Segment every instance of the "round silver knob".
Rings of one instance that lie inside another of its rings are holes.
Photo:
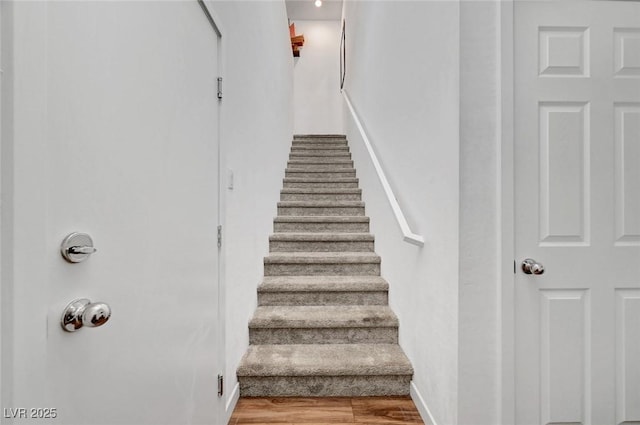
[[[528,258],[523,261],[521,265],[522,270],[526,274],[530,274],[539,275],[543,274],[545,270],[543,264],[539,263],[532,259]]]
[[[108,304],[100,302],[96,303],[91,303],[89,299],[83,298],[75,300],[68,304],[63,313],[61,320],[61,325],[64,330],[70,332],[74,332],[84,326],[89,327],[97,327],[102,325],[108,321],[111,315],[111,310]]]
[[[82,321],[84,326],[91,327],[98,327],[102,325],[108,321],[111,314],[111,310],[107,303],[97,302],[99,303],[93,303],[86,306],[82,315]]]

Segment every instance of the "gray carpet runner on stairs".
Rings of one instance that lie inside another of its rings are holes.
[[[269,237],[270,253],[264,260],[264,279],[258,289],[258,307],[249,324],[250,345],[237,371],[241,396],[360,396],[407,395],[413,371],[410,362],[398,344],[398,319],[388,305],[388,284],[380,275],[380,258],[374,251],[374,237],[369,232],[369,224],[346,138],[342,135],[298,135],[294,138],[274,225],[274,234]]]

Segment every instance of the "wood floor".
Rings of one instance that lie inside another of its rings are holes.
[[[264,424],[297,425],[297,424],[312,425],[368,424],[375,425],[424,424],[413,402],[410,397],[346,397],[312,398],[280,397],[252,397],[239,400],[228,425]]]

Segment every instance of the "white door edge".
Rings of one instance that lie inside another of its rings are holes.
[[[515,65],[514,44],[514,0],[501,0],[500,5],[500,71],[501,109],[499,113],[501,129],[500,135],[501,139],[500,172],[501,196],[500,204],[501,224],[500,228],[501,236],[500,269],[501,273],[500,308],[499,334],[501,359],[499,369],[500,377],[499,381],[500,423],[504,425],[515,424],[515,334],[514,317],[515,300],[514,281],[515,242],[514,151],[514,69]]]
[[[3,93],[2,86],[2,73],[0,72],[0,188],[2,188],[3,179],[2,156],[2,148],[4,140],[2,136],[2,119],[3,121],[2,106]],[[5,357],[3,352],[5,345],[0,338],[0,382],[3,383],[8,380],[4,372],[3,364],[3,360]],[[2,255],[2,244],[1,242],[3,237],[2,226],[4,215],[2,210],[0,208],[0,258],[4,258]],[[0,405],[4,406],[6,401],[5,398],[7,396],[4,390],[4,385],[0,384],[0,401]],[[6,301],[3,296],[2,290],[0,288],[0,312],[4,311]],[[0,335],[4,335],[2,314],[0,313]],[[0,25],[0,46],[2,46],[3,32],[4,26]],[[3,62],[0,48],[0,71],[3,69]],[[0,282],[3,271],[3,265],[1,260],[0,263]],[[0,3],[0,22],[2,22],[2,3]]]
[[[226,163],[224,141],[224,82],[222,87],[223,98],[219,100],[218,119],[218,210],[219,225],[223,227],[222,244],[218,252],[218,333],[220,340],[218,346],[219,372],[224,378],[223,394],[221,398],[221,406],[219,420],[223,423],[227,423],[235,406],[235,402],[229,411],[229,402],[231,393],[229,385],[231,384],[230,378],[226,376],[227,363],[226,352],[226,278],[226,254],[226,243],[225,239],[226,223]],[[218,35],[218,44],[217,48],[219,77],[224,81],[226,65],[226,42],[224,25],[214,8],[214,4],[209,0],[202,0],[216,28]]]
[[[218,218],[223,230],[222,245],[218,251],[218,333],[220,340],[218,344],[218,357],[219,361],[217,374],[221,374],[224,378],[224,388],[223,395],[219,398],[222,407],[219,411],[218,422],[223,423],[228,423],[236,402],[230,403],[233,399],[233,389],[229,387],[231,383],[230,378],[225,375],[227,366],[226,351],[226,291],[225,278],[226,274],[225,259],[226,245],[225,241],[226,221],[226,164],[224,142],[224,83],[223,84],[223,98],[219,100],[218,117]],[[215,3],[211,0],[198,0],[206,13],[217,36],[217,49],[218,77],[222,78],[224,82],[226,65],[226,43],[224,23],[215,9]]]
[[[225,375],[227,363],[226,358],[226,326],[225,322],[226,312],[226,291],[225,278],[226,274],[225,259],[225,246],[224,235],[226,220],[226,195],[226,183],[225,178],[226,162],[224,157],[223,138],[224,131],[223,126],[223,98],[219,100],[217,115],[218,127],[218,220],[223,229],[223,242],[218,251],[218,328],[217,333],[219,337],[217,357],[218,357],[218,369],[215,374],[221,374],[224,380],[223,395],[219,397],[218,422],[223,423],[228,423],[235,404],[229,407],[230,393],[228,386],[230,382]],[[226,44],[224,24],[215,9],[215,3],[211,0],[198,0],[217,35],[217,52],[218,76],[224,80],[225,72]],[[224,86],[222,90],[224,96]]]

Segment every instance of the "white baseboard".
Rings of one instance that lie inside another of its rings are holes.
[[[410,393],[411,397],[419,412],[425,425],[437,425],[437,424],[430,411],[424,399],[415,385],[415,384],[412,380],[410,387]]]
[[[225,423],[228,423],[234,410],[239,399],[239,383],[236,383],[226,404],[225,409],[225,413],[226,419]]]

